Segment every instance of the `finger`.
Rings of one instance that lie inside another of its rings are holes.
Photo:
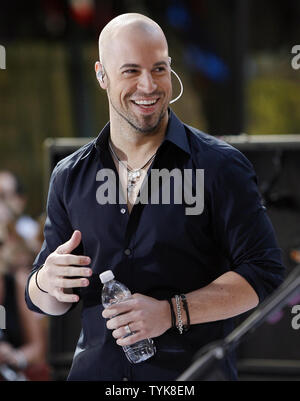
[[[131,333],[136,333],[138,330],[138,324],[133,322],[131,322],[126,325],[120,327],[112,332],[113,337],[116,339],[124,337],[126,337],[129,335],[133,335],[127,331],[126,326],[130,325],[129,326]]]
[[[74,249],[78,247],[81,241],[81,233],[79,230],[75,230],[72,236],[68,241],[61,245],[56,249],[56,252],[60,254],[70,254]]]
[[[72,303],[77,302],[79,301],[79,297],[75,294],[66,294],[64,293],[62,288],[56,288],[53,293],[53,295],[57,300],[61,302]]]
[[[130,300],[123,301],[117,304],[115,304],[103,310],[102,315],[105,318],[111,318],[114,316],[131,311],[136,304],[136,301],[134,300],[128,299]]]
[[[117,339],[116,343],[121,346],[131,345],[143,339],[145,339],[146,338],[142,336],[140,332],[137,332],[131,335],[126,337],[122,337]]]
[[[93,273],[92,269],[90,268],[85,268],[66,266],[58,266],[57,270],[57,274],[60,276],[67,277],[90,277]]]
[[[63,266],[63,265],[68,266],[74,265],[77,266],[83,266],[88,265],[91,263],[91,259],[87,256],[81,256],[69,254],[55,254],[52,259],[52,262],[58,265]]]
[[[56,279],[55,282],[56,287],[63,288],[72,288],[87,287],[89,284],[89,280],[85,278],[75,279],[66,278],[62,277],[60,277]]]
[[[115,317],[108,320],[106,324],[107,328],[111,330],[116,329],[120,327],[124,326],[129,323],[127,322],[135,321],[135,318],[134,313],[129,312],[121,315],[115,316]]]

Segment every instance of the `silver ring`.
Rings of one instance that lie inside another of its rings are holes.
[[[126,333],[128,334],[132,334],[132,332],[128,323],[125,327],[124,325]]]

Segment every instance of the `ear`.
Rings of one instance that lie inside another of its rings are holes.
[[[105,83],[104,76],[105,76],[102,64],[98,61],[95,64],[95,69],[96,77],[102,89],[106,90],[107,88],[106,81]]]

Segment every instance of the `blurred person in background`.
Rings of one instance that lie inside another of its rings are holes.
[[[18,231],[18,222],[25,205],[24,198],[17,192],[14,177],[10,172],[0,172],[0,304],[5,307],[6,315],[6,328],[0,331],[0,380],[17,380],[21,375],[28,380],[50,380],[50,372],[46,361],[47,343],[47,319],[35,313],[29,311],[24,300],[24,293],[28,272],[34,257],[35,248],[33,244],[41,244],[40,231],[35,229],[35,235],[22,237]],[[35,228],[40,227],[36,221]],[[26,241],[29,237],[30,241]]]
[[[17,233],[26,241],[30,248],[36,251],[36,240],[39,228],[39,223],[34,219],[28,215],[24,214],[26,206],[27,198],[23,187],[17,176],[10,171],[2,170],[0,173],[0,198],[2,206],[0,206],[0,223],[2,219],[5,222],[14,220]]]

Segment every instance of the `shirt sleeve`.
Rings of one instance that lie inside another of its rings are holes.
[[[44,241],[40,251],[35,260],[31,271],[28,278],[25,290],[25,300],[29,309],[39,313],[43,313],[30,299],[28,288],[30,279],[39,267],[44,264],[47,257],[60,245],[70,239],[74,230],[73,229],[69,220],[68,215],[62,200],[63,188],[64,186],[62,177],[59,177],[57,168],[55,168],[51,176],[50,180],[47,203],[47,214],[44,229]]]
[[[261,197],[257,185],[257,179],[251,163],[238,151],[233,149],[230,155],[221,165],[214,184],[213,197],[213,213],[215,233],[219,243],[229,262],[231,269],[245,278],[257,293],[260,302],[281,284],[284,278],[284,267],[282,263],[281,251],[278,247],[274,230],[265,208],[262,203]]]

